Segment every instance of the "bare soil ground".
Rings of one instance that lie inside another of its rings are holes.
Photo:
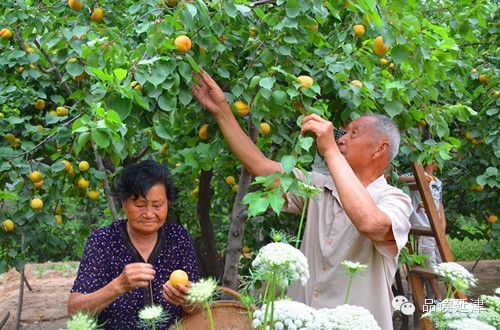
[[[20,324],[20,329],[37,330],[51,330],[64,329],[66,325],[67,301],[77,271],[78,263],[74,262],[59,263],[27,264],[25,272],[27,281],[31,287],[30,291],[25,283],[24,288],[24,294]],[[12,270],[0,276],[0,323],[9,312],[11,314],[2,330],[9,330],[14,329],[14,322],[16,318],[19,298],[20,276],[19,272]],[[472,273],[478,278],[479,284],[469,295],[470,299],[477,299],[482,294],[493,294],[494,290],[500,286],[500,260],[480,260]],[[475,262],[458,262],[471,271]]]

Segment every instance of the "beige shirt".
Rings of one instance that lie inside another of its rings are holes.
[[[323,188],[323,192],[309,199],[307,218],[301,249],[308,259],[310,276],[305,286],[301,286],[299,282],[294,282],[287,293],[291,298],[316,308],[333,308],[344,303],[349,281],[349,277],[340,262],[347,260],[359,262],[368,266],[352,283],[348,304],[361,306],[367,308],[375,318],[382,329],[392,329],[392,302],[393,296],[391,288],[397,268],[398,255],[393,255],[381,244],[361,236],[343,210],[338,193],[331,177],[312,171],[310,185]],[[412,211],[411,199],[401,190],[389,185],[383,175],[366,187],[378,207],[391,218],[393,232],[399,251],[405,246],[410,228],[409,217]],[[289,194],[283,211],[293,213],[301,213],[304,202],[304,198]],[[294,175],[305,183],[305,177],[300,170],[294,168]]]

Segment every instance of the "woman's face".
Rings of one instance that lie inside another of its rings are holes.
[[[159,184],[152,186],[145,196],[140,196],[135,200],[130,198],[121,204],[127,217],[130,230],[145,235],[156,233],[165,222],[168,212],[168,201],[164,184]]]

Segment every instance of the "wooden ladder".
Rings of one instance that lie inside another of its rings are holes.
[[[443,228],[440,222],[438,211],[436,207],[424,169],[422,164],[412,163],[411,165],[415,180],[415,184],[409,184],[410,190],[419,190],[431,228],[411,226],[410,235],[419,236],[427,236],[435,238],[439,252],[443,262],[453,262],[453,256]],[[418,311],[420,316],[424,313],[424,309],[425,299],[422,278],[438,278],[437,274],[432,269],[414,265],[414,266],[405,265],[408,274],[415,306]],[[429,330],[434,329],[431,321],[427,318],[421,318],[422,329]],[[458,299],[467,299],[466,295],[458,290],[455,296]],[[411,253],[414,253],[410,244],[407,245]]]

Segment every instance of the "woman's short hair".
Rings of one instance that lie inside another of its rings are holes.
[[[145,160],[141,162],[130,164],[124,167],[123,171],[116,183],[112,185],[111,190],[113,196],[117,198],[120,202],[124,202],[130,198],[134,200],[140,197],[145,197],[150,189],[157,184],[163,184],[165,187],[167,198],[169,202],[173,202],[177,197],[177,191],[174,185],[169,171],[166,167],[154,160]]]

